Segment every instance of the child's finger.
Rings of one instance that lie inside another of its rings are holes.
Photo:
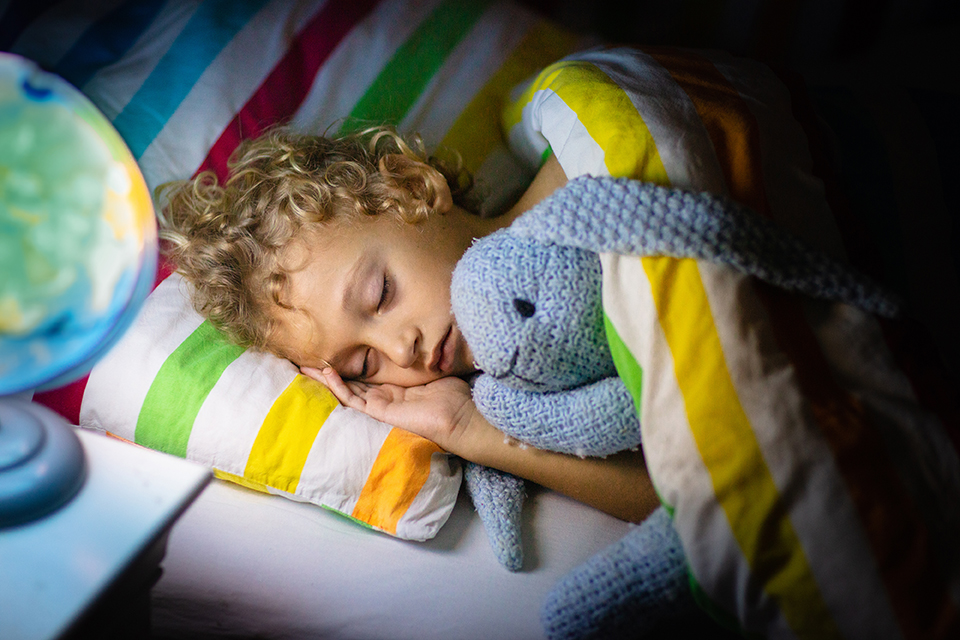
[[[352,390],[348,387],[334,370],[328,368],[320,369],[309,367],[300,367],[300,372],[324,385],[344,404],[347,397],[352,394]]]
[[[323,384],[332,392],[343,405],[354,408],[358,408],[358,404],[363,404],[363,402],[332,368],[325,368],[321,370],[313,369],[311,371],[316,373],[316,379]],[[306,375],[315,376],[305,372]]]
[[[315,368],[309,367],[300,367],[299,369],[300,373],[323,384],[324,380],[320,370]]]

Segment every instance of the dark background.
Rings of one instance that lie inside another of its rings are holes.
[[[887,41],[901,38],[907,33],[939,28],[960,22],[960,2],[954,0],[612,0],[520,0],[523,4],[577,31],[595,34],[609,42],[642,45],[659,44],[721,49],[773,63],[797,67],[845,60]]]

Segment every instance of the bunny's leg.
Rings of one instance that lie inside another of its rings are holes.
[[[659,623],[694,616],[705,616],[693,599],[688,579],[684,554],[678,537],[664,508],[660,506],[650,517],[620,540],[591,558],[562,579],[549,594],[541,610],[541,619],[550,640],[567,640],[593,638],[641,638],[655,629]]]
[[[504,472],[467,461],[464,466],[464,474],[467,490],[480,517],[492,548],[499,562],[510,571],[518,571],[522,568],[523,556],[521,537],[521,516],[525,495],[524,481],[520,478]]]

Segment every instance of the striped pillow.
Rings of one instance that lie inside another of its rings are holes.
[[[891,339],[901,328],[850,307],[790,295],[724,266],[687,259],[602,255],[604,307],[611,331],[626,349],[614,349],[617,367],[632,393],[640,417],[645,456],[653,483],[683,542],[695,596],[711,613],[750,636],[805,638],[955,637],[959,627],[960,467],[958,425],[949,405],[927,401],[939,381],[904,363],[908,354]],[[823,184],[816,177],[805,131],[793,117],[794,102],[784,86],[767,68],[723,55],[647,48],[579,54],[545,69],[536,79],[519,87],[503,118],[513,147],[534,165],[551,147],[569,176],[584,174],[623,176],[730,195],[840,257],[848,256],[849,228],[827,201]]]
[[[209,169],[225,177],[227,159],[240,141],[284,121],[305,132],[352,129],[367,123],[391,122],[404,131],[420,133],[429,149],[456,149],[484,195],[487,214],[503,207],[532,177],[510,156],[500,134],[499,112],[509,88],[575,48],[575,38],[529,12],[508,3],[467,0],[302,0],[206,0],[191,3],[154,0],[116,0],[97,3],[9,3],[0,20],[0,47],[31,58],[79,87],[110,119],[134,153],[150,188]],[[136,325],[89,376],[65,387],[36,393],[35,398],[75,423],[209,465],[221,477],[292,498],[315,502],[402,538],[423,539],[434,535],[453,505],[460,480],[458,468],[431,444],[338,406],[325,388],[302,377],[284,360],[234,349],[192,311],[180,279],[164,270]]]
[[[219,477],[247,487],[327,507],[374,528],[403,538],[421,540],[433,537],[449,515],[460,487],[460,466],[433,443],[377,421],[360,412],[342,407],[325,387],[304,376],[288,361],[233,346],[188,305],[189,285],[176,273],[164,280],[149,297],[133,326],[88,376],[79,426],[108,432],[117,437],[204,464]]]

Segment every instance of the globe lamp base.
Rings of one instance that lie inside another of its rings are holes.
[[[49,514],[63,506],[79,491],[86,476],[86,462],[82,447],[72,427],[61,417],[42,406],[16,398],[0,397],[0,529],[27,523]]]

